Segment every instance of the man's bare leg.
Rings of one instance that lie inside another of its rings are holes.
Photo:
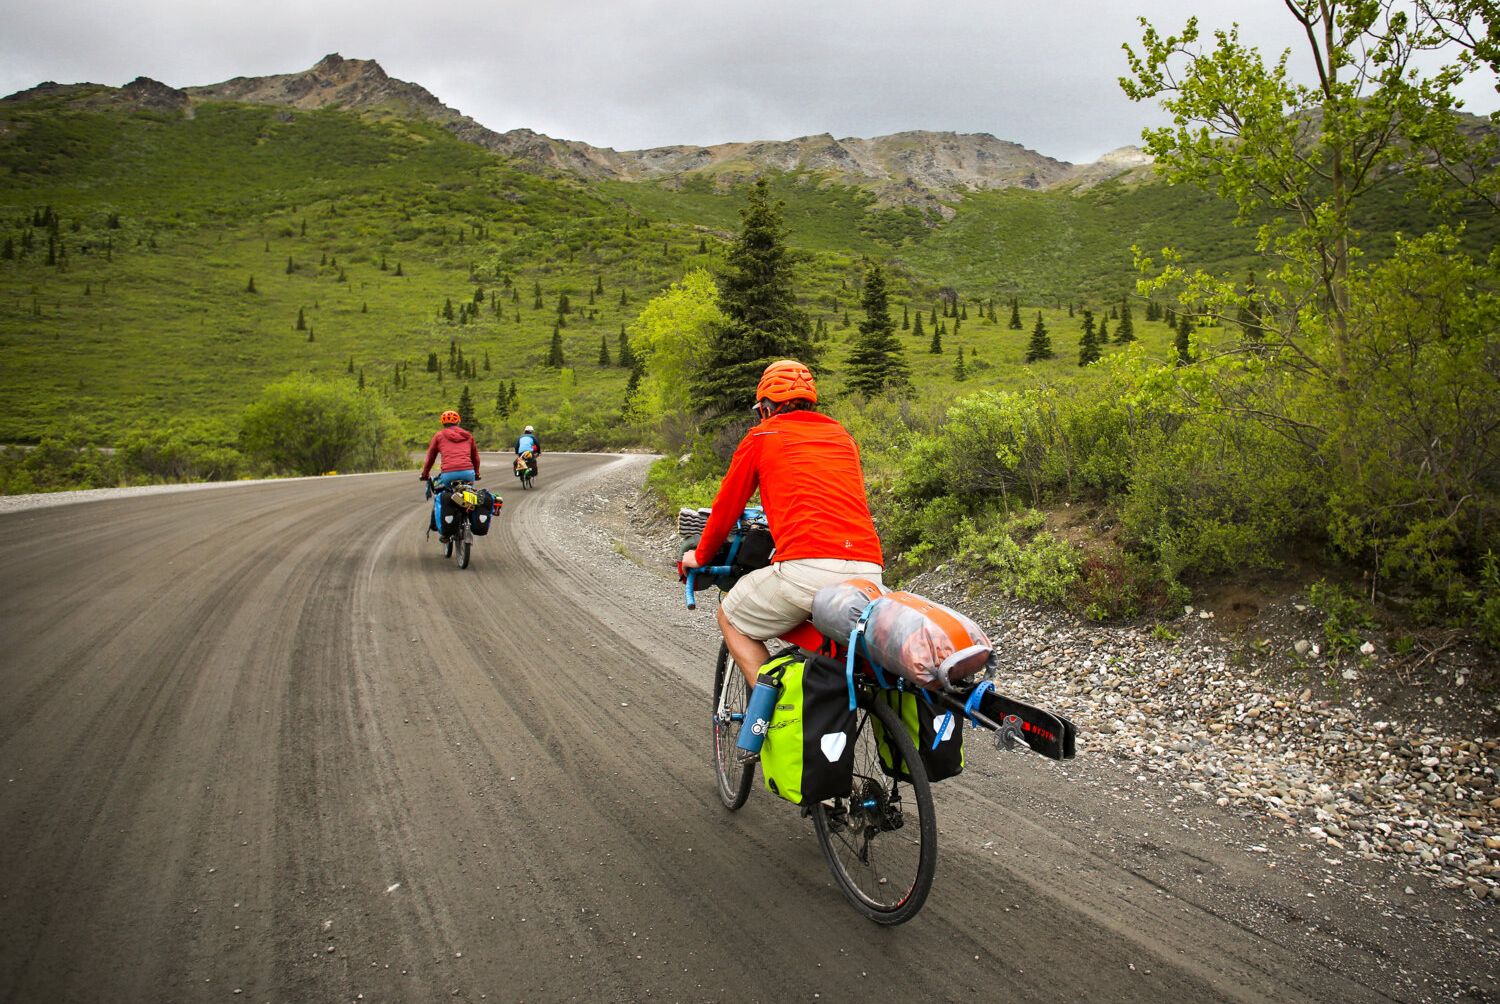
[[[754,689],[760,668],[769,658],[769,651],[764,642],[750,638],[738,630],[730,623],[721,605],[717,612],[717,619],[728,650],[744,676],[750,689]]]

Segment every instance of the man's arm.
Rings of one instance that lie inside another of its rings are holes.
[[[420,477],[425,480],[429,475],[439,450],[439,443],[438,436],[435,434],[430,443],[427,451],[424,465],[421,472]]]
[[[746,504],[758,486],[758,437],[751,435],[742,440],[734,455],[714,500],[711,513],[702,533],[694,556],[700,566],[708,563],[725,540],[734,523],[742,514]]]

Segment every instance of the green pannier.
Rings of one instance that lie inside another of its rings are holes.
[[[848,707],[848,692],[844,675],[829,661],[815,658],[804,663],[791,654],[773,660],[762,668],[762,675],[779,676],[780,691],[760,754],[760,762],[765,785],[773,793],[800,806],[851,793],[856,714]]]
[[[965,765],[963,745],[964,719],[960,715],[937,710],[925,693],[913,690],[884,689],[875,692],[875,699],[882,701],[894,709],[905,724],[922,760],[930,781],[937,782],[961,773]],[[871,717],[883,772],[890,778],[910,781],[910,774],[879,721]]]

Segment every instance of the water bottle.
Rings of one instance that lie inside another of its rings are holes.
[[[780,688],[774,680],[767,676],[760,676],[752,692],[736,742],[738,748],[752,754],[759,753],[771,721]]]

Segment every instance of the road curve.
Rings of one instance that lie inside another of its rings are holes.
[[[420,485],[409,475],[315,480],[95,502],[0,516],[0,1001],[109,1001],[656,1000],[1378,1000],[1404,997],[1374,975],[1390,947],[1337,935],[1338,950],[1284,916],[1256,929],[1222,909],[1211,886],[1299,903],[1292,876],[1276,887],[1209,836],[1128,834],[1129,822],[1096,840],[1101,813],[1058,767],[1021,757],[974,770],[937,791],[942,836],[938,884],[921,917],[898,930],[860,920],[834,889],[807,822],[759,789],[743,813],[725,814],[715,796],[706,756],[706,669],[715,645],[627,585],[672,590],[671,581],[619,561],[634,578],[579,558],[567,509],[607,474],[643,471],[638,458],[548,456],[537,491],[507,489],[504,514],[461,573],[424,536]],[[1154,868],[1165,853],[1187,866]]]

